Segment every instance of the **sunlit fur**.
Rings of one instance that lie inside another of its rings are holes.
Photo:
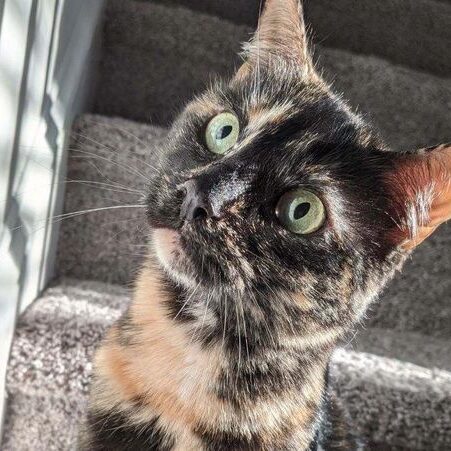
[[[255,38],[247,45],[244,64],[230,81],[217,82],[185,108],[173,125],[166,146],[161,150],[160,169],[154,175],[148,191],[147,215],[154,232],[149,257],[137,281],[133,302],[127,314],[114,326],[97,355],[89,412],[81,447],[85,449],[275,450],[332,449],[357,449],[359,445],[346,427],[346,419],[328,387],[328,362],[335,346],[363,317],[368,306],[404,260],[407,253],[401,245],[427,222],[432,200],[431,184],[413,182],[412,193],[396,188],[400,164],[407,157],[387,149],[372,130],[317,76],[307,52],[304,27],[296,13],[300,8],[296,1],[269,0]],[[313,191],[326,206],[327,218],[323,228],[309,235],[297,235],[284,228],[275,215],[276,203],[285,192],[300,187]],[[241,130],[237,144],[223,157],[208,151],[204,136],[206,126],[213,116],[225,111],[237,114]],[[184,197],[183,183],[190,179],[197,180],[207,198],[221,206],[220,216],[188,221],[179,214]],[[292,30],[284,34],[279,27]]]

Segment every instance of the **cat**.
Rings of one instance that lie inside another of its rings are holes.
[[[328,383],[330,358],[339,341],[361,321],[368,306],[403,263],[410,252],[451,215],[451,145],[443,145],[416,151],[393,151],[386,146],[374,130],[349,108],[316,71],[308,47],[301,3],[297,0],[266,0],[254,38],[244,47],[243,63],[230,80],[219,82],[191,102],[175,121],[148,190],[147,217],[153,232],[149,255],[137,279],[130,308],[111,329],[96,354],[87,417],[80,436],[79,450],[352,450],[363,446]]]

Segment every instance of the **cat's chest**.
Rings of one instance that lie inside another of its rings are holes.
[[[107,383],[111,395],[110,404],[118,405],[127,413],[128,423],[144,428],[151,423],[174,439],[174,444],[185,450],[194,449],[307,449],[313,437],[316,415],[324,386],[324,373],[328,355],[321,356],[307,352],[299,353],[291,342],[272,348],[257,350],[246,348],[246,340],[251,338],[252,330],[247,331],[249,335],[235,338],[236,346],[227,351],[223,339],[207,345],[198,339],[201,323],[187,324],[182,321],[175,321],[169,314],[159,280],[152,271],[142,273],[126,320],[117,324],[97,355],[97,371]],[[131,332],[129,341],[124,334]],[[232,448],[224,448],[230,444],[234,444]]]

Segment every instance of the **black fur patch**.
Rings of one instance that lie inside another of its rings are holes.
[[[328,370],[326,374],[326,381],[327,387],[324,395],[321,416],[321,422],[318,427],[318,431],[314,442],[311,446],[311,451],[319,449],[324,450],[335,450],[358,451],[365,449],[362,442],[358,437],[358,431],[351,425],[351,421],[343,407],[330,386],[330,375]]]
[[[260,438],[256,436],[252,437],[247,437],[237,434],[222,432],[211,433],[205,431],[199,434],[198,434],[202,441],[207,451],[228,451],[232,450],[249,451],[254,451],[258,449],[264,449]]]
[[[232,403],[238,408],[245,402],[281,395],[290,391],[294,392],[301,389],[308,381],[307,377],[312,367],[325,352],[319,349],[309,351],[304,351],[299,356],[293,355],[289,357],[294,359],[296,364],[288,370],[284,364],[288,355],[282,352],[280,358],[276,358],[271,361],[267,359],[256,360],[252,363],[247,361],[247,357],[244,353],[241,364],[234,359],[233,363],[222,373],[218,382],[217,394],[219,398]]]
[[[162,431],[157,425],[158,418],[154,419],[146,425],[130,425],[127,417],[119,413],[100,413],[90,412],[88,416],[88,426],[89,430],[87,444],[81,449],[84,451],[136,451],[140,450],[157,451],[170,451],[174,444],[174,439]]]

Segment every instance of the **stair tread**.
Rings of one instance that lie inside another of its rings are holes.
[[[130,291],[124,287],[91,281],[71,279],[62,279],[53,287],[48,289],[21,317],[13,347],[7,376],[8,408],[6,435],[3,449],[22,449],[14,446],[30,446],[37,443],[57,443],[54,449],[65,449],[75,441],[77,426],[81,419],[87,398],[89,379],[92,369],[90,362],[95,348],[108,326],[117,319],[128,303]],[[432,432],[439,434],[438,443],[442,446],[451,436],[442,429],[451,416],[451,372],[434,367],[428,368],[395,359],[341,348],[334,355],[332,366],[334,384],[366,435],[374,441],[381,441],[384,437],[390,443],[397,445],[409,440],[417,433],[417,443],[422,444]],[[443,412],[440,421],[433,422],[436,408]],[[57,437],[45,435],[54,432],[57,425],[60,431]],[[374,414],[383,410],[384,414],[378,419]],[[402,338],[400,334],[389,332],[396,336]],[[40,449],[35,446],[27,449]]]
[[[366,353],[341,350],[335,353],[331,370],[332,378],[336,378],[334,385],[339,398],[343,401],[350,415],[361,429],[369,442],[384,444],[382,449],[437,450],[449,449],[451,444],[451,432],[449,426],[451,422],[451,373],[445,370],[429,369],[420,366]]]
[[[6,451],[36,449],[59,450],[73,448],[79,422],[85,408],[93,351],[106,330],[120,315],[128,303],[130,291],[122,285],[131,282],[145,251],[145,219],[140,211],[116,210],[63,221],[60,236],[58,267],[62,279],[26,310],[19,321],[7,376],[8,412],[2,449]],[[181,7],[116,0],[111,2],[106,24],[105,51],[97,101],[97,111],[104,114],[125,116],[139,121],[153,122],[156,126],[116,117],[85,115],[76,122],[73,146],[102,158],[97,163],[72,150],[68,178],[106,182],[105,176],[123,185],[144,191],[146,180],[141,174],[154,165],[167,133],[165,128],[185,101],[201,89],[213,75],[230,73],[239,62],[236,56],[240,43],[250,36],[251,28]],[[449,347],[451,313],[449,269],[451,265],[451,253],[443,251],[451,246],[450,226],[443,228],[417,251],[404,272],[389,288],[370,316],[370,326],[345,348],[336,352],[332,365],[334,385],[364,433],[371,441],[390,445],[390,449],[451,449],[451,353]],[[318,46],[317,56],[327,78],[361,110],[370,111],[385,138],[397,148],[408,148],[448,140],[451,120],[451,80],[402,67],[380,58]],[[66,212],[112,204],[104,197],[114,197],[115,202],[132,203],[130,196],[115,192],[101,196],[100,190],[74,183],[67,185]],[[339,6],[332,6],[315,36],[329,31],[336,47],[343,47],[350,31],[337,38],[340,21],[331,28],[331,18]],[[427,67],[426,60],[418,62],[417,67],[446,75],[448,68]],[[313,19],[329,0],[323,0],[310,6]],[[447,4],[433,28],[448,16]],[[414,1],[418,4],[446,4],[432,0]],[[402,63],[415,65],[408,51]],[[374,53],[393,58],[378,47]],[[109,282],[87,281],[88,277]],[[364,43],[356,51],[368,50]],[[399,2],[411,6],[413,0]],[[450,28],[443,30],[442,41]]]
[[[118,319],[127,306],[129,298],[129,290],[123,287],[92,281],[84,281],[68,278],[60,281],[57,285],[50,288],[21,315],[16,331],[10,359],[10,370],[7,376],[8,390],[27,390],[27,394],[31,395],[46,389],[50,394],[53,389],[63,390],[68,394],[86,389],[91,369],[91,360],[93,349],[109,326]]]
[[[46,290],[20,317],[13,342],[6,380],[7,398],[7,406],[5,432],[0,448],[5,451],[27,451],[31,449],[40,450],[59,451],[63,449],[74,449],[79,424],[86,409],[86,401],[92,367],[91,363],[94,350],[107,328],[117,319],[126,307],[129,297],[129,290],[121,286],[92,281],[65,278]]]

